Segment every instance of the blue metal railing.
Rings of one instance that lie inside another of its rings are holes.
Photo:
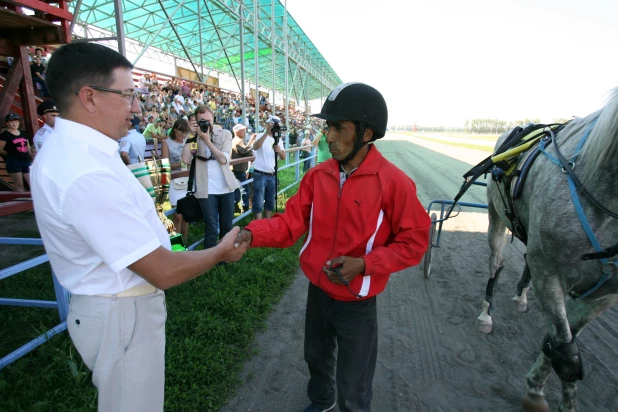
[[[66,319],[68,315],[70,293],[60,285],[52,269],[51,273],[55,289],[56,301],[49,301],[6,298],[0,298],[0,306],[24,306],[57,309],[61,323],[0,359],[0,370],[22,357],[53,337],[67,329]],[[49,261],[48,256],[45,254],[0,270],[0,281]],[[309,160],[314,167],[316,157],[314,148],[310,156],[306,159],[299,159],[300,151],[297,150],[289,153],[294,153],[295,162],[289,162],[289,156],[286,156],[286,165],[278,169],[281,171],[291,167],[295,167],[295,182],[278,192],[277,195],[282,194],[299,183],[301,176],[300,165]],[[42,239],[0,237],[0,245],[28,245],[43,246]],[[250,211],[245,212],[232,220],[234,224],[249,215]],[[193,251],[204,240],[203,238],[186,248]],[[253,179],[249,179],[241,184],[245,186],[253,182]],[[168,216],[175,212],[175,208],[164,212]]]
[[[57,309],[61,323],[17,349],[0,359],[0,370],[36,348],[48,340],[55,335],[64,331],[67,327],[66,322],[69,306],[69,293],[61,286],[52,270],[52,277],[54,285],[56,300],[54,301],[31,300],[8,298],[0,298],[0,305],[5,306],[24,306]],[[0,280],[4,279],[47,262],[49,260],[46,254],[37,257],[0,270]],[[0,245],[4,244],[13,245],[43,245],[42,239],[16,238],[0,237]]]

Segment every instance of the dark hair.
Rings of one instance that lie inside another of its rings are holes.
[[[172,130],[171,135],[172,139],[175,139],[176,137],[174,133],[175,131],[186,132],[190,132],[190,127],[189,123],[186,119],[182,118],[178,118],[174,123],[172,127]]]
[[[54,52],[48,64],[46,75],[47,86],[61,113],[70,108],[72,96],[83,87],[89,85],[94,85],[102,87],[108,87],[114,82],[113,71],[117,68],[133,69],[133,65],[123,56],[111,48],[95,43],[71,43],[61,47]]]

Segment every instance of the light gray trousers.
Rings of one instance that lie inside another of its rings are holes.
[[[98,410],[102,412],[132,412],[136,411],[153,412],[163,411],[164,397],[165,345],[165,327],[166,315],[165,296],[163,291],[158,291],[149,295],[122,298],[75,295],[71,296],[70,309],[67,321],[69,334],[84,362],[93,373],[92,379],[94,384],[98,389]]]

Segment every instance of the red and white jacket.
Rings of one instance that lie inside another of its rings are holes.
[[[428,247],[431,220],[417,197],[415,183],[404,173],[380,154],[375,145],[370,145],[368,153],[360,166],[347,178],[340,191],[340,171],[338,161],[331,159],[309,170],[302,180],[298,192],[288,200],[284,214],[275,214],[272,218],[253,221],[246,228],[253,233],[252,247],[290,247],[304,234],[308,233],[300,254],[300,265],[309,280],[334,299],[345,301],[357,300],[345,286],[332,283],[322,270],[327,261],[342,256],[363,257],[365,264],[365,272],[355,277],[349,284],[353,292],[367,298],[377,295],[384,290],[391,274],[419,263]]]

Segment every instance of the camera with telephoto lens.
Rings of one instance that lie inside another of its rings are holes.
[[[207,132],[211,129],[211,125],[210,121],[203,119],[201,119],[197,121],[198,125],[203,133],[209,133]]]
[[[278,145],[279,141],[281,137],[281,132],[283,132],[287,131],[287,128],[284,124],[282,127],[280,119],[276,116],[272,116],[268,119],[267,123],[273,123],[271,130],[272,135],[275,141],[274,145]]]

